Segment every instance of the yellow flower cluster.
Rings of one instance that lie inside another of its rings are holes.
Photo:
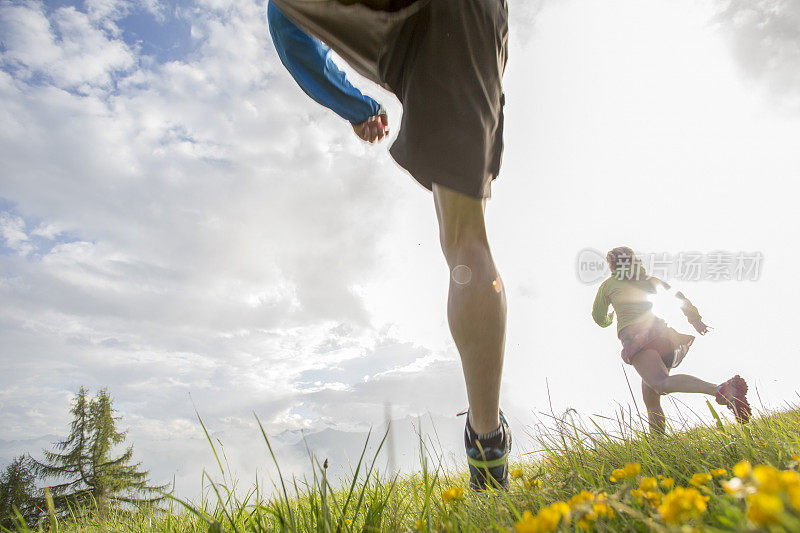
[[[613,509],[608,503],[608,499],[607,495],[603,493],[595,495],[587,491],[583,491],[578,495],[574,496],[570,501],[570,505],[575,513],[580,512],[582,505],[588,507],[578,519],[577,526],[583,530],[591,531],[597,519],[604,518],[611,520],[615,518],[615,514]]]
[[[640,504],[645,504],[653,507],[657,506],[661,503],[662,495],[661,491],[659,489],[659,482],[654,477],[645,477],[640,480],[639,487],[636,489],[631,490],[631,494],[636,501]],[[670,480],[674,485],[674,481]]]
[[[638,463],[627,463],[624,468],[618,469],[613,470],[610,477],[610,481],[615,483],[622,480],[627,479],[632,479],[639,475],[641,471],[641,465]]]
[[[525,511],[521,520],[515,524],[515,529],[517,533],[549,533],[555,531],[559,524],[563,519],[565,523],[569,523],[571,519],[569,505],[564,502],[557,502],[539,510],[535,516],[531,511]]]
[[[674,488],[675,484],[675,482],[673,478],[660,475],[658,476],[659,484],[659,485],[665,489],[670,490]]]
[[[540,488],[541,486],[541,481],[538,479],[533,478],[529,478],[524,481],[524,484],[525,488],[529,489]]]
[[[532,489],[541,487],[541,483],[540,479],[532,477],[525,479],[524,476],[523,470],[519,469],[515,469],[510,472],[512,479],[523,479],[523,484],[526,489]]]
[[[639,479],[638,487],[631,490],[630,495],[637,503],[657,510],[662,520],[668,524],[682,524],[703,514],[706,510],[709,497],[702,494],[699,489],[709,491],[707,486],[712,480],[715,473],[719,474],[722,469],[716,469],[711,473],[695,473],[688,483],[693,487],[676,487],[673,478],[663,476],[653,477],[643,477]],[[612,474],[612,481],[623,479],[635,479],[640,471],[640,466],[634,462],[621,469],[615,470]],[[664,493],[662,489],[669,492]]]
[[[668,524],[681,524],[687,522],[691,519],[702,515],[706,510],[709,497],[703,495],[695,488],[676,487],[676,488],[664,496],[660,505],[658,505],[658,511],[663,521]]]
[[[624,467],[613,470],[609,480],[616,483],[625,480],[632,481],[612,498],[624,498],[629,486],[631,500],[650,509],[647,513],[669,525],[680,526],[700,517],[707,511],[714,479],[728,477],[728,471],[722,467],[696,473],[689,479],[688,486],[677,486],[673,478],[664,476],[650,477],[640,477],[642,466],[638,463],[628,463]],[[762,528],[796,523],[796,518],[789,518],[789,514],[800,515],[800,474],[794,469],[800,466],[800,456],[794,454],[788,470],[779,470],[767,465],[752,466],[748,461],[742,461],[731,469],[734,478],[721,481],[722,488],[728,493],[744,500],[746,507],[746,516],[752,526]],[[583,490],[565,502],[560,501],[539,510],[536,514],[527,510],[515,525],[516,533],[551,533],[562,527],[575,527],[587,531],[594,530],[597,519],[613,520],[616,516],[608,495]],[[512,471],[512,477],[523,480],[527,488],[538,479],[525,480],[522,471]]]
[[[452,487],[442,492],[442,500],[446,503],[453,503],[464,499],[464,489],[460,487]]]
[[[698,488],[703,487],[709,483],[712,479],[712,475],[707,473],[694,473],[688,484]]]
[[[561,523],[568,525],[576,518],[579,529],[591,530],[596,520],[603,518],[614,519],[615,515],[613,510],[609,504],[607,495],[603,493],[597,494],[584,490],[574,496],[567,502],[557,502],[542,509],[535,515],[530,511],[525,511],[521,520],[515,524],[515,530],[519,533],[547,533],[555,531]]]
[[[792,470],[785,470],[781,471],[771,466],[765,465],[752,466],[749,462],[744,461],[733,467],[734,478],[722,484],[725,491],[737,497],[745,499],[747,509],[746,516],[751,523],[757,526],[766,526],[782,522],[784,514],[787,510],[792,510],[796,513],[800,513],[800,474]]]

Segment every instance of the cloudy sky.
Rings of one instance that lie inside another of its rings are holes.
[[[395,418],[428,413],[449,419],[467,404],[458,359],[447,329],[444,305],[448,272],[440,255],[431,196],[393,164],[385,147],[361,144],[343,121],[305,97],[280,64],[268,37],[263,0],[92,0],[0,1],[0,438],[8,455],[66,434],[70,398],[80,386],[109,388],[140,458],[160,482],[177,476],[179,491],[192,495],[211,459],[193,409],[220,440],[243,480],[263,466],[254,411],[274,436],[285,430],[361,430],[381,422],[388,402]],[[716,382],[740,372],[751,384],[759,410],[797,401],[800,347],[796,332],[800,250],[796,247],[800,136],[800,3],[793,0],[669,1],[511,0],[511,50],[505,82],[508,104],[504,168],[486,212],[493,249],[508,291],[509,322],[503,404],[524,443],[524,430],[542,411],[611,415],[632,403],[614,332],[595,327],[589,315],[597,285],[581,283],[575,271],[580,250],[626,245],[646,253],[759,253],[762,258],[757,280],[687,281],[680,285],[715,330],[697,343],[681,369]],[[395,125],[402,109],[394,98],[354,76],[364,90],[384,102]],[[680,397],[684,410],[708,419],[702,398]]]

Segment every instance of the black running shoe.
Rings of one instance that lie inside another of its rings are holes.
[[[484,440],[479,440],[470,425],[468,416],[465,431],[465,445],[470,474],[470,488],[476,491],[484,491],[489,488],[508,490],[509,481],[508,458],[512,443],[512,436],[506,420],[501,410],[499,415],[500,423],[500,434]]]

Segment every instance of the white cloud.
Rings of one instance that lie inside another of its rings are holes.
[[[267,38],[262,4],[243,0],[232,5],[204,6],[189,14],[201,45],[189,58],[162,64],[142,63],[110,27],[129,6],[113,3],[92,3],[88,15],[65,7],[48,14],[40,4],[2,4],[4,24],[15,28],[4,43],[0,114],[12,118],[0,134],[0,155],[4,160],[4,195],[15,204],[2,220],[7,247],[21,250],[34,234],[42,246],[36,256],[0,255],[0,323],[5,383],[20,383],[3,404],[9,438],[63,433],[69,394],[83,384],[95,389],[107,385],[144,448],[160,433],[147,430],[160,424],[177,440],[194,420],[189,393],[211,425],[231,428],[232,413],[246,418],[257,409],[270,431],[281,432],[288,421],[305,428],[313,421],[290,413],[309,392],[301,384],[303,372],[341,365],[350,383],[354,360],[362,360],[379,339],[356,287],[372,281],[382,235],[391,224],[396,194],[408,179],[387,164],[385,149],[369,149],[353,138],[348,126],[307,100],[279,64]],[[402,342],[391,356],[363,365],[359,372],[378,373],[405,361]],[[47,415],[31,418],[27,404],[47,404]],[[328,374],[320,391],[347,388]],[[339,332],[340,346],[330,346],[331,331]]]
[[[761,0],[755,1],[727,0],[717,18],[729,37],[735,57],[745,73],[751,78],[766,83],[772,91],[791,105],[800,109],[800,99],[797,95],[800,87],[800,3],[792,0]]]
[[[50,79],[59,87],[76,89],[85,92],[96,86],[107,87],[111,81],[113,73],[127,70],[134,65],[134,56],[125,44],[92,22],[88,16],[72,7],[59,8],[48,18],[41,3],[33,2],[17,6],[5,1],[0,7],[0,27],[3,33],[4,50],[1,61],[18,69],[18,76],[23,79],[38,76]]]
[[[3,238],[5,246],[24,256],[32,251],[33,247],[26,232],[25,222],[22,218],[10,214],[6,212],[0,212],[0,237]]]

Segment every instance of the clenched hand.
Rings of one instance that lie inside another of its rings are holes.
[[[381,113],[371,117],[366,121],[360,124],[351,124],[356,135],[364,141],[372,143],[379,142],[389,134],[388,116],[385,110],[381,109]]]

